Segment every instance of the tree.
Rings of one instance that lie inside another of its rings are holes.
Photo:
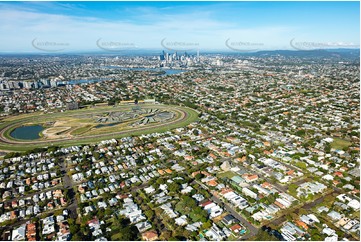
[[[321,236],[318,234],[313,234],[315,235],[311,236],[311,239],[314,241],[322,241],[323,240]]]
[[[7,159],[17,157],[21,155],[21,153],[17,152],[9,152],[11,153],[7,153],[4,158]]]
[[[82,241],[83,240],[82,236],[83,237],[81,233],[79,231],[75,233],[72,233],[71,231],[72,236],[71,240],[74,241]]]
[[[305,208],[300,208],[299,210],[299,214],[303,214],[304,215],[308,213],[307,210],[303,209]]]
[[[291,213],[290,215],[292,218],[292,220],[298,220],[299,216],[295,213]]]
[[[324,202],[327,204],[331,204],[334,200],[334,197],[332,195],[328,195],[324,198]]]
[[[300,162],[302,161],[298,162],[297,161],[296,166],[302,169],[306,169],[307,168],[307,164],[304,162]]]
[[[210,220],[206,221],[204,224],[203,222],[202,228],[204,229],[208,229],[212,226],[212,222]]]
[[[258,241],[277,241],[279,240],[275,237],[269,234],[268,233],[268,232],[261,230],[260,229],[255,239],[253,240]]]
[[[260,119],[260,123],[263,124],[264,124],[269,121],[269,118],[265,116],[262,116]]]
[[[311,239],[314,241],[321,241],[323,240],[321,236],[319,234],[318,230],[315,228],[310,228],[309,231],[308,231],[311,236]]]
[[[178,193],[180,190],[180,185],[174,182],[172,183],[168,186],[169,191],[174,193]]]
[[[330,153],[331,149],[331,145],[328,143],[326,143],[325,146],[324,150],[326,153]]]
[[[203,178],[204,178],[204,174],[200,173],[199,173],[194,177],[198,180],[199,180]]]
[[[197,221],[206,222],[208,216],[207,212],[203,209],[199,207],[196,207],[196,208],[192,210],[192,211],[189,215],[189,216],[192,220],[194,222],[199,222]]]
[[[299,130],[295,133],[297,136],[301,136],[301,137],[305,135],[306,134],[305,130],[301,130],[303,129]]]
[[[160,236],[160,239],[164,241],[168,241],[172,235],[172,232],[167,230],[165,232],[164,230]]]
[[[94,158],[97,160],[100,158],[100,154],[98,152],[94,152],[92,153]]]
[[[105,215],[109,216],[113,214],[113,213],[112,209],[108,208],[106,208],[105,211]]]
[[[162,178],[158,178],[156,181],[156,183],[160,185],[165,183],[165,180]]]
[[[34,217],[31,219],[32,223],[38,223],[40,221],[39,217]]]
[[[149,209],[144,212],[146,216],[149,220],[153,218],[154,214],[153,210]]]
[[[277,197],[275,196],[267,196],[266,198],[269,204],[273,204],[275,201]]]
[[[119,240],[124,241],[133,241],[137,240],[138,234],[138,230],[136,226],[133,225],[125,227],[119,230],[121,231],[119,233],[122,235],[119,238]]]
[[[71,224],[69,222],[69,229],[71,234],[75,234],[79,231],[80,227],[78,224],[73,224],[75,223]]]
[[[69,189],[64,189],[64,193],[62,194],[64,194],[64,198],[68,201],[70,198],[70,193]]]
[[[130,220],[127,218],[117,218],[119,219],[114,218],[113,223],[112,225],[116,227],[123,228],[128,227],[126,226],[130,225]]]
[[[198,136],[199,135],[199,131],[196,129],[193,130],[193,135]]]
[[[290,184],[288,188],[289,191],[291,195],[293,195],[297,194],[297,190],[298,186],[295,184]]]

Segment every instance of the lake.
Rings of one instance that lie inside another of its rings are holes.
[[[40,125],[34,125],[30,126],[25,126],[19,127],[13,130],[10,134],[10,136],[16,139],[31,140],[35,140],[40,138],[40,135],[39,135],[42,130],[44,130],[44,127]]]

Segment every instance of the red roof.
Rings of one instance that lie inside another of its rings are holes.
[[[239,224],[235,224],[237,225],[233,225],[232,227],[229,228],[233,231],[234,231],[238,230],[242,228]]]
[[[205,202],[201,204],[199,205],[203,207],[204,207],[212,203],[212,201],[209,201]]]
[[[223,188],[221,191],[222,196],[223,195],[229,192],[232,192],[233,190],[229,188]]]
[[[216,186],[219,184],[214,180],[212,180],[208,182],[208,185],[211,186]]]
[[[343,177],[343,176],[342,172],[335,172],[334,175],[339,177]]]
[[[290,170],[286,173],[289,175],[292,175],[294,172],[294,170]]]
[[[99,220],[95,218],[93,219],[88,221],[87,224],[93,223],[94,224],[99,224]]]
[[[274,204],[281,208],[285,208],[285,206],[277,201],[275,201]]]
[[[299,220],[298,219],[295,223],[299,226],[305,229],[306,230],[308,230],[308,228],[307,224]]]
[[[149,241],[157,240],[158,238],[158,233],[157,235],[156,231],[146,231],[148,232],[144,232],[142,235],[143,238],[147,238],[145,239]]]
[[[261,186],[264,188],[271,188],[272,186],[270,183],[266,182],[264,182]]]

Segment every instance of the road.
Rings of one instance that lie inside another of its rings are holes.
[[[220,199],[213,195],[211,198],[211,200],[221,205],[222,204],[225,208],[225,210],[229,212],[245,226],[248,228],[249,232],[249,233],[242,237],[242,239],[247,240],[252,237],[256,235],[257,235],[258,231],[258,228],[257,228],[250,223],[231,207],[228,205],[222,202]]]
[[[69,211],[69,216],[72,218],[76,219],[77,217],[77,209],[78,207],[77,200],[75,197],[75,193],[73,187],[74,185],[71,178],[70,178],[66,172],[66,165],[64,161],[61,161],[60,165],[60,169],[63,175],[63,183],[50,188],[44,189],[40,191],[36,191],[36,192],[19,197],[14,198],[6,200],[3,202],[8,202],[17,201],[21,199],[25,199],[44,192],[60,189],[68,189],[69,193],[68,191],[69,198],[67,202],[68,206],[60,208],[61,210],[66,209],[70,210]],[[19,225],[23,224],[32,219],[32,218],[23,219],[23,218],[18,217],[17,222],[11,225],[5,227],[11,228],[15,227]],[[59,209],[53,209],[55,210],[50,210],[45,212],[46,213],[50,213],[50,214]],[[43,213],[36,214],[36,218],[44,214],[44,211]]]
[[[61,167],[61,171],[64,176],[63,175],[63,180],[64,188],[67,189],[68,189],[68,204],[67,208],[69,211],[69,216],[74,219],[78,218],[77,217],[77,211],[78,205],[77,200],[75,197],[74,185],[72,180],[67,173],[67,166],[65,161],[63,160],[65,159],[60,159],[62,160],[60,165]]]
[[[298,205],[294,208],[290,208],[292,209],[287,213],[289,214],[293,212],[297,214],[298,214],[299,209],[302,208],[308,211],[312,208],[323,202],[323,201],[325,197],[333,192],[335,192],[335,190],[332,190],[322,195],[322,196],[311,202],[306,203],[302,205]],[[286,221],[286,215],[284,215],[282,216],[277,218],[265,224],[267,227],[269,224],[273,224],[277,226]]]
[[[226,204],[217,197],[213,195],[210,199],[220,205],[223,205],[226,211],[230,212],[233,216],[239,220],[242,224],[248,228],[249,232],[249,233],[242,237],[243,240],[247,240],[252,237],[256,235],[257,235],[259,229],[254,226],[244,218],[236,211],[230,206]],[[202,183],[196,180],[193,180],[198,184],[204,189],[205,189],[211,193],[213,192],[209,191],[209,188]]]

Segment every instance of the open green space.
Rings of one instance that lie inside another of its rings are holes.
[[[216,175],[220,178],[224,178],[225,177],[230,179],[238,174],[234,173],[236,172],[231,171],[227,171],[225,172],[219,173]]]
[[[71,135],[80,135],[90,130],[93,126],[91,125],[85,125],[85,126],[77,128],[70,132]]]
[[[197,120],[198,118],[198,113],[190,108],[171,105],[157,105],[141,105],[142,108],[156,108],[162,110],[166,110],[175,114],[173,118],[165,121],[138,126],[120,125],[116,125],[112,127],[100,128],[98,130],[91,132],[98,123],[91,121],[87,115],[97,115],[103,112],[118,112],[131,110],[132,105],[125,105],[114,107],[100,107],[77,110],[68,111],[60,113],[42,114],[27,114],[6,118],[0,125],[0,150],[17,151],[24,151],[35,148],[46,147],[55,145],[64,147],[73,145],[88,144],[98,142],[102,140],[147,134],[157,132],[164,132],[176,128],[185,126]],[[60,124],[60,127],[68,127],[67,131],[57,132],[66,129],[52,127],[53,136],[44,137],[44,134],[40,139],[29,141],[15,139],[9,135],[15,128],[26,125],[33,124],[46,125],[49,131],[49,122]],[[84,118],[80,117],[84,114]]]
[[[338,138],[334,138],[334,141],[331,143],[331,147],[335,149],[341,150],[345,148],[348,148],[352,143],[346,140]]]

